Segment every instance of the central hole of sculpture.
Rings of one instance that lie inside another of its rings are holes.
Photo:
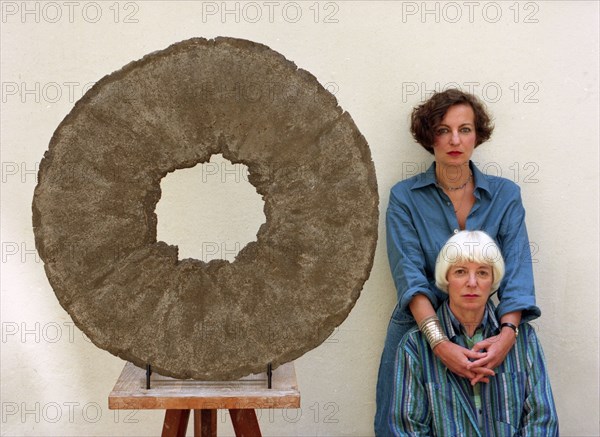
[[[263,210],[264,202],[254,187],[248,181],[248,166],[241,164],[234,164],[220,155],[212,155],[209,162],[187,169],[180,169],[166,175],[161,182],[162,195],[156,207],[157,221],[157,240],[179,247],[178,259],[193,258],[206,262],[216,259],[222,259],[232,262],[241,249],[248,243],[256,240],[256,232],[266,220]]]

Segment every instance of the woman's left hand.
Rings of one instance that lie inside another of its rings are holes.
[[[515,332],[510,329],[503,329],[498,335],[487,338],[475,344],[471,350],[476,351],[487,350],[487,356],[479,359],[468,364],[466,368],[473,370],[480,367],[484,367],[492,370],[503,362],[506,356],[514,345],[516,338]],[[475,378],[471,379],[471,384],[473,385],[481,380],[483,375],[479,373]]]

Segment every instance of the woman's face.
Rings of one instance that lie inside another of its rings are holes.
[[[471,106],[467,104],[458,104],[450,107],[441,121],[434,131],[434,142],[433,147],[436,163],[448,166],[460,166],[468,163],[475,147],[476,141],[475,118],[474,112]]]
[[[450,302],[450,306],[454,313],[460,313],[478,311],[483,309],[491,293],[491,289],[493,282],[493,271],[490,265],[473,262],[459,262],[451,267],[447,273],[448,287],[448,291]]]

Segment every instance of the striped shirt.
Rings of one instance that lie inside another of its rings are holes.
[[[478,436],[482,437],[501,436],[558,436],[558,420],[542,349],[534,330],[527,322],[520,326],[519,335],[515,344],[501,365],[494,369],[496,373],[487,384],[480,383],[481,411],[476,410],[473,389],[468,379],[455,375],[434,355],[422,333],[416,329],[409,331],[400,342],[396,359],[395,385],[391,405],[390,426],[394,436]],[[445,301],[436,312],[449,340],[462,346],[467,346],[466,335]],[[488,301],[481,327],[484,339],[497,334],[500,330],[492,304]]]

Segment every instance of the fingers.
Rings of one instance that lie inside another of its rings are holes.
[[[476,383],[481,382],[484,377],[484,375],[483,374],[479,374],[474,377],[476,378],[472,378],[470,381],[470,383],[473,387]]]
[[[499,342],[501,338],[500,335],[496,335],[482,340],[474,345],[472,349],[477,350],[488,349]]]
[[[484,367],[493,369],[501,364],[503,360],[505,355],[500,351],[499,351],[493,349],[488,351],[486,356],[477,360],[470,362],[467,366],[467,368],[472,369],[476,367]]]
[[[493,340],[496,338],[494,337],[486,339],[485,339],[477,343],[473,346],[471,350],[477,351],[487,349],[497,342],[497,340]]]
[[[480,352],[477,350],[472,350],[464,349],[464,354],[468,359],[472,359],[476,360],[484,358],[488,355],[487,352]]]
[[[491,376],[495,376],[495,372],[490,369],[483,367],[479,368],[478,368],[471,370],[477,375],[473,378],[470,378],[470,382],[472,386],[479,382],[485,383],[489,383],[489,377]]]
[[[476,377],[470,380],[471,385],[473,386],[479,382],[484,383],[489,383],[489,378],[482,375],[477,375]]]
[[[473,380],[477,378],[476,382],[485,382],[489,381],[486,377],[495,375],[494,371],[481,365],[489,360],[487,352],[479,352],[467,349],[450,342],[444,342],[435,348],[434,352],[442,361],[446,367],[458,376]],[[470,359],[477,361],[470,362]]]
[[[486,367],[479,367],[477,368],[471,369],[472,372],[478,374],[476,375],[491,376],[495,376],[495,371]]]
[[[469,363],[467,369],[463,369],[458,373],[460,377],[461,376],[471,380],[473,384],[480,382],[489,382],[488,376],[495,376],[495,371],[489,368],[481,366],[475,366],[471,367],[470,364],[473,364],[477,362],[472,362],[474,363]]]
[[[491,365],[494,356],[487,354],[485,356],[475,361],[469,362],[466,367],[470,370],[472,370],[476,368],[493,368],[497,366]]]
[[[473,380],[478,377],[478,374],[475,373],[471,371],[466,370],[456,374],[459,376],[470,380]]]

